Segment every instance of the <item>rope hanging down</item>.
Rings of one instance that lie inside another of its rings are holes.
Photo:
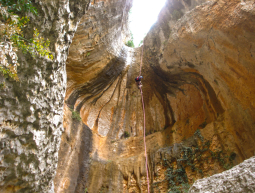
[[[142,65],[143,53],[144,46],[144,42],[143,41],[142,49],[141,58],[140,71],[139,76],[141,76],[141,69]]]
[[[140,89],[142,100],[143,107],[144,123],[144,144],[145,150],[146,166],[147,179],[148,193],[150,193],[149,179],[148,168],[147,152],[146,148],[146,144],[145,131],[145,112],[144,103],[143,96],[142,87],[140,87]],[[143,56],[144,42],[143,43],[141,57],[140,72],[139,76],[141,76],[141,72],[142,62]]]

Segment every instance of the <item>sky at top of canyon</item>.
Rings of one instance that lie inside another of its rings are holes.
[[[156,0],[158,1],[152,0],[133,0],[133,6],[130,11],[129,22],[130,30],[133,35],[133,39],[135,47],[137,47],[146,35],[150,29],[151,27],[157,20],[159,13],[165,4],[166,0]]]

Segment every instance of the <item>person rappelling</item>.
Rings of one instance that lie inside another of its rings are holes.
[[[135,79],[137,85],[139,89],[142,87],[141,78],[142,80],[143,76],[137,76]]]
[[[146,141],[146,137],[145,132],[146,134],[145,122],[146,118],[145,117],[145,110],[143,97],[142,86],[141,80],[143,77],[141,75],[142,67],[143,51],[144,47],[144,43],[143,42],[142,49],[141,58],[140,71],[139,76],[135,78],[136,84],[137,82],[138,89],[140,89],[142,102],[143,109],[144,121],[144,128],[143,126],[144,132],[143,130],[144,138],[144,148],[145,154],[146,166],[147,182],[147,192],[150,193],[150,187],[149,170],[148,159],[147,154]]]

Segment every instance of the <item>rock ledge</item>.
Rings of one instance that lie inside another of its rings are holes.
[[[196,181],[191,188],[190,187],[189,193],[194,193],[201,192],[205,193],[216,192],[226,192],[237,193],[244,192],[248,193],[251,192],[255,192],[255,156],[251,158],[246,160],[240,164],[227,171],[212,176],[207,178],[201,179]]]

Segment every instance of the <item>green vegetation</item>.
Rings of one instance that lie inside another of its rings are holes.
[[[78,121],[82,120],[81,119],[79,112],[75,111],[72,109],[71,108],[72,114],[72,119],[74,119]]]
[[[125,131],[124,134],[124,138],[126,138],[130,137],[130,136],[129,132]]]
[[[134,39],[130,40],[125,44],[126,46],[134,48],[134,45],[133,40]]]
[[[179,168],[175,169],[172,169],[174,168],[170,166],[167,170],[166,173],[166,179],[168,180],[170,189],[169,188],[169,193],[177,193],[188,192],[189,187],[188,180],[185,169],[180,165]]]
[[[37,9],[34,7],[33,6],[31,1],[29,0],[0,0],[0,4],[4,7],[8,7],[8,12],[10,13],[21,14],[23,12],[30,12],[36,15],[37,15]]]
[[[3,83],[0,83],[0,90],[4,89],[6,87],[5,82],[1,82]]]
[[[196,136],[197,136],[203,143],[204,139],[199,129],[197,129],[194,134]]]
[[[83,193],[87,193],[88,191],[87,187],[86,189],[85,187],[85,192]]]
[[[87,58],[91,53],[89,51],[86,55]]]
[[[37,56],[45,56],[50,59],[53,59],[53,56],[49,50],[50,41],[40,37],[38,30],[34,27],[33,37],[24,37],[24,31],[29,24],[30,19],[26,16],[22,17],[18,15],[23,15],[28,12],[37,15],[37,11],[30,0],[0,0],[0,54],[0,71],[6,78],[9,77],[17,82],[19,80],[17,74],[17,66],[19,66],[17,54],[18,50],[20,50],[25,54],[30,53],[33,58]]]
[[[135,47],[134,44],[133,39],[133,35],[130,31],[131,37],[131,39],[125,43],[126,46],[134,48]]]
[[[225,152],[222,150],[218,151],[214,151],[210,150],[211,141],[207,140],[204,140],[204,138],[201,134],[199,128],[194,134],[196,141],[196,145],[189,147],[182,146],[180,152],[181,157],[171,157],[171,160],[163,159],[163,165],[167,168],[165,173],[169,186],[169,193],[175,193],[188,192],[190,186],[189,185],[187,175],[185,169],[190,168],[192,172],[196,172],[200,174],[201,177],[204,177],[203,169],[206,162],[211,163],[217,163],[224,169],[230,169],[233,165],[233,161],[236,157],[236,153],[232,152]]]

